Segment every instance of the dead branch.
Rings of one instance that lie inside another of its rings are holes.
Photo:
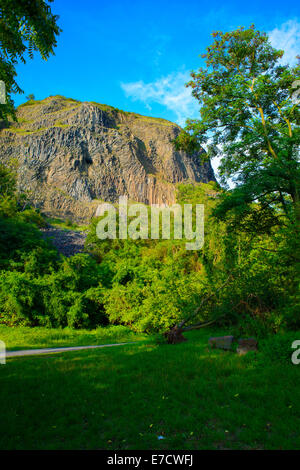
[[[182,333],[190,330],[203,328],[207,326],[211,325],[225,316],[223,315],[213,320],[206,322],[202,322],[191,325],[184,328],[183,327],[186,323],[191,321],[199,312],[202,309],[203,305],[216,295],[216,293],[226,285],[227,285],[233,276],[231,273],[230,275],[224,283],[210,295],[207,297],[203,298],[200,304],[193,312],[190,316],[185,319],[178,325],[176,325],[164,334],[169,344],[175,344],[186,340]]]
[[[218,291],[220,291],[223,287],[227,285],[233,276],[230,273],[230,275],[224,283],[217,289],[211,294],[203,299],[202,300],[200,304],[194,311],[191,315],[182,321],[178,326],[178,328],[182,330],[183,325],[192,320],[200,311],[205,303],[207,303],[210,299],[214,297]],[[213,320],[214,323],[217,320]]]

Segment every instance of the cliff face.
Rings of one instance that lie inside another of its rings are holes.
[[[12,123],[0,132],[1,149],[0,154],[0,161],[4,162],[12,158],[19,159],[19,188],[23,191],[27,191],[34,204],[50,216],[68,217],[79,222],[87,221],[94,214],[99,201],[116,202],[120,195],[126,195],[131,200],[146,203],[171,203],[175,201],[176,184],[182,182],[207,182],[215,179],[210,163],[201,164],[197,154],[191,156],[182,151],[176,152],[172,141],[180,131],[180,127],[168,121],[124,112],[108,106],[95,103],[80,102],[58,96],[39,101],[29,102],[18,108],[18,123]]]

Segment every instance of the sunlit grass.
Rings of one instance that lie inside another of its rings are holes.
[[[119,349],[110,348],[98,350],[65,353],[53,356],[43,356],[8,359],[7,364],[0,367],[0,449],[6,449],[281,449],[300,449],[300,391],[299,387],[300,367],[264,360],[262,352],[241,357],[232,352],[212,351],[207,347],[207,339],[215,332],[207,331],[190,332],[188,342],[172,346],[157,344],[153,342],[123,346]],[[158,441],[158,435],[166,438]]]
[[[121,326],[115,326],[101,327],[91,330],[76,330],[69,328],[49,328],[37,327],[33,328],[27,327],[19,327],[13,328],[6,326],[0,325],[0,340],[5,342],[7,350],[13,350],[55,347],[80,346],[123,342],[149,340],[146,335],[138,334],[133,333],[131,329]]]
[[[46,222],[52,226],[63,230],[85,231],[89,230],[88,229],[88,225],[80,225],[67,219],[67,220],[56,218],[45,217]]]

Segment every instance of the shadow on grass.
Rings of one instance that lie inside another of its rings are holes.
[[[1,389],[0,394],[0,449],[216,449],[299,448],[300,392],[297,386],[299,375],[298,368],[269,363],[263,368],[253,355],[241,357],[229,352],[211,351],[207,348],[207,335],[201,334],[197,343],[196,336],[191,337],[191,341],[173,346],[150,344],[124,346],[120,349],[108,349],[73,352],[56,355],[9,359],[6,366],[0,368]]]

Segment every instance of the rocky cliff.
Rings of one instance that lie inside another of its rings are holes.
[[[19,159],[19,188],[28,193],[32,201],[48,215],[70,218],[79,222],[87,221],[94,214],[99,201],[117,201],[120,195],[127,195],[130,200],[148,203],[171,203],[175,201],[176,184],[182,182],[207,182],[215,179],[210,162],[201,165],[198,154],[188,155],[182,151],[175,151],[172,141],[180,131],[180,127],[168,121],[121,111],[115,108],[91,102],[82,102],[58,96],[54,96],[41,101],[30,101],[19,107],[17,112],[18,122],[5,127],[0,131],[0,161],[4,162],[12,158]]]

